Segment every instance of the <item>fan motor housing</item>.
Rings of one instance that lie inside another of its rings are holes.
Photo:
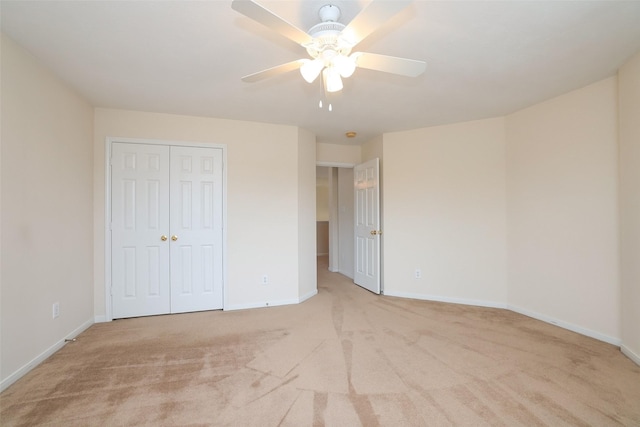
[[[337,22],[341,16],[341,12],[338,6],[330,4],[326,4],[320,8],[318,14],[322,22]]]
[[[314,58],[318,57],[323,51],[328,50],[334,51],[343,54],[348,55],[350,51],[351,46],[346,46],[339,39],[340,34],[346,26],[337,21],[341,15],[340,9],[334,5],[328,4],[321,7],[319,11],[319,16],[322,22],[311,27],[308,33],[314,39],[312,44],[307,46],[307,52]]]

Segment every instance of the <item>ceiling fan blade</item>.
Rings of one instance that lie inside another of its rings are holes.
[[[291,24],[264,7],[251,0],[232,0],[232,8],[238,12],[282,35],[299,44],[303,45],[309,43],[313,40],[307,33]]]
[[[267,69],[242,77],[241,81],[248,82],[255,82],[275,76],[284,73],[292,71],[298,69],[308,60],[304,59],[301,59],[294,61],[283,64]]]
[[[373,70],[401,75],[411,77],[416,77],[424,72],[426,68],[426,64],[424,61],[408,59],[370,53],[357,52],[351,55],[355,58],[355,62],[358,67]]]
[[[410,0],[379,1],[372,0],[347,26],[342,32],[341,35],[347,42],[354,46],[380,27],[384,23],[411,3]]]

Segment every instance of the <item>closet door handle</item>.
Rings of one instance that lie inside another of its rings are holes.
[[[163,241],[166,241],[167,240],[167,236],[166,235],[162,235],[160,239]]]
[[[176,241],[178,240],[178,236],[177,235],[173,235],[171,238],[172,241]]]

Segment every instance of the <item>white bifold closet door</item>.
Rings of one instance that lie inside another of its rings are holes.
[[[223,307],[222,270],[222,149],[212,148],[123,143],[113,143],[111,160],[112,318],[118,318],[219,309]]]

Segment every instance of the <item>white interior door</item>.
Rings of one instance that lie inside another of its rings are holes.
[[[119,318],[218,309],[223,308],[223,153],[221,148],[208,148],[130,143],[113,143],[111,149],[111,284],[112,318]]]
[[[152,145],[113,143],[112,148],[111,164],[112,278],[112,318],[119,318],[169,313],[170,309],[169,256],[170,246],[167,237],[169,233],[169,176],[167,172],[169,165],[169,147]]]
[[[210,148],[178,147],[173,146],[171,152],[171,313],[219,309],[223,308],[222,271],[222,150]]]
[[[380,237],[381,233],[380,226],[379,201],[379,159],[372,160],[356,166],[354,170],[355,234],[355,261],[354,282],[358,285],[380,295]]]

